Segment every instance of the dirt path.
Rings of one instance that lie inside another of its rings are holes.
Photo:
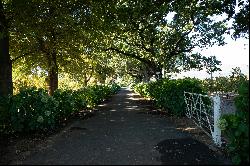
[[[204,144],[192,138],[189,134],[176,129],[175,127],[168,119],[158,115],[145,114],[144,112],[154,108],[141,100],[138,96],[128,89],[123,88],[119,93],[114,96],[107,102],[99,106],[93,117],[86,120],[78,119],[59,133],[49,138],[45,144],[37,145],[36,149],[28,154],[24,160],[13,161],[11,164],[46,164],[81,165],[85,164],[98,165],[127,165],[144,164],[148,165],[175,164],[224,164],[224,161]]]

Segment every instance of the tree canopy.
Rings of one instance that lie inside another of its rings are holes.
[[[42,72],[51,95],[58,87],[58,80],[67,74],[75,81],[85,85],[91,81],[104,83],[105,81],[130,76],[140,81],[148,81],[153,75],[159,80],[164,73],[178,72],[194,68],[201,69],[207,66],[207,58],[194,52],[194,48],[203,48],[215,45],[225,45],[224,36],[230,29],[234,29],[234,37],[248,36],[249,31],[249,0],[237,2],[229,0],[225,1],[213,0],[204,1],[194,0],[185,0],[181,2],[176,0],[140,0],[136,1],[128,0],[101,1],[97,0],[57,0],[53,1],[35,0],[0,0],[0,28],[1,32],[0,59],[0,95],[12,94],[12,69],[20,69],[20,72],[37,76]],[[217,20],[213,17],[224,13],[228,16],[224,20]],[[227,23],[230,19],[234,19],[233,25],[228,28]],[[235,11],[235,6],[239,6],[239,13]]]

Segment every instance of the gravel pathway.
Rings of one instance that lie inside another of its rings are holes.
[[[171,122],[165,117],[157,115],[146,114],[142,112],[152,110],[153,107],[144,102],[134,93],[128,89],[123,88],[108,101],[99,106],[92,117],[88,119],[78,119],[64,129],[64,130],[48,139],[45,144],[37,145],[37,149],[29,153],[23,161],[14,161],[10,164],[38,164],[83,165],[141,165],[182,164],[224,164],[219,155],[217,155],[204,144],[191,138],[189,134],[177,130]]]

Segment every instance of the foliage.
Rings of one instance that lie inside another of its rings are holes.
[[[35,87],[39,89],[39,88],[46,89],[47,87],[45,80],[46,78],[46,73],[43,71],[39,69],[33,69],[33,71],[29,72],[26,70],[25,70],[24,66],[22,66],[14,64],[12,72],[13,72],[12,77],[13,75],[13,94],[17,94],[19,93],[21,89],[25,89],[29,87]]]
[[[145,83],[141,82],[143,83],[135,84],[133,85],[132,88],[143,97],[150,98],[149,91],[148,87],[149,89],[149,83]]]
[[[28,88],[30,89],[21,90],[19,94],[13,96],[12,99],[10,110],[10,121],[11,127],[14,132],[27,132],[37,130],[51,129],[51,128],[55,127],[56,121],[56,112],[59,104],[60,103],[53,98],[54,97],[49,96],[45,90],[41,89],[36,90],[35,88]]]
[[[236,93],[237,92],[240,85],[247,80],[247,76],[241,73],[241,71],[239,67],[238,67],[231,69],[233,70],[230,76],[228,77],[222,77],[224,76],[219,77],[215,77],[215,79],[208,79],[202,80],[202,85],[205,90],[210,92],[214,92],[218,91],[223,92],[232,92]]]
[[[56,118],[60,121],[62,121],[66,119],[71,116],[75,112],[86,108],[86,102],[82,97],[81,99],[80,94],[78,91],[66,90],[62,91],[64,90],[57,89],[53,95],[53,97],[57,102],[58,100],[59,104],[57,108],[57,112],[55,114]]]
[[[108,23],[107,27],[112,32],[105,34],[106,40],[102,42],[104,46],[109,53],[115,53],[122,57],[126,57],[138,61],[134,63],[140,62],[139,65],[131,70],[133,75],[137,74],[137,76],[150,77],[160,72],[159,77],[163,68],[168,72],[179,71],[183,69],[187,70],[193,68],[201,68],[200,64],[203,59],[203,57],[197,53],[191,53],[196,46],[201,48],[214,45],[214,44],[223,45],[223,35],[226,31],[225,20],[222,21],[212,20],[211,16],[223,13],[219,9],[213,7],[221,2],[215,1],[209,2],[209,3],[201,1],[187,1],[180,3],[177,1],[172,1],[170,2],[145,0],[133,1],[129,0],[116,3],[108,6],[107,9],[110,13],[107,15],[103,14],[103,19]],[[140,68],[144,68],[144,70],[140,70]]]
[[[108,87],[110,88],[111,92],[111,94],[113,94],[117,93],[120,88],[121,88],[120,85],[119,85],[115,83],[111,83],[113,84],[109,84]]]
[[[234,38],[244,37],[249,38],[249,0],[239,0],[238,2],[238,6],[240,9],[238,13],[235,13],[234,18],[233,27],[235,31],[233,35]]]
[[[31,70],[38,67],[48,72],[52,70],[67,71],[67,73],[91,76],[95,71],[96,77],[103,79],[107,74],[111,74],[114,69],[102,64],[98,67],[91,61],[94,59],[102,59],[101,62],[105,62],[105,51],[110,51],[122,58],[121,54],[130,58],[130,61],[136,60],[139,65],[133,64],[131,65],[140,67],[128,72],[136,76],[155,74],[164,68],[168,71],[177,70],[176,67],[185,65],[189,68],[198,67],[200,56],[190,53],[195,46],[202,47],[207,45],[224,44],[222,35],[225,31],[225,20],[219,22],[211,20],[210,16],[215,15],[219,15],[224,12],[228,13],[231,18],[234,14],[233,8],[236,4],[232,1],[220,2],[221,1],[204,2],[196,0],[182,2],[172,1],[169,3],[162,1],[141,0],[136,2],[131,0],[121,1],[82,1],[68,1],[63,2],[59,0],[51,2],[43,1],[25,0],[21,1],[15,0],[5,0],[0,2],[2,6],[1,12],[8,22],[8,29],[10,36],[10,40],[9,44],[10,48],[11,61],[21,66],[27,70]],[[241,13],[236,16],[240,26],[248,14],[247,4],[240,2],[238,6],[243,6]],[[89,55],[90,62],[85,62],[80,54]],[[58,71],[54,71],[55,76]]]
[[[96,85],[90,86],[80,89],[81,92],[82,90],[83,97],[87,103],[87,107],[92,108],[96,106],[98,104],[105,99],[110,97],[112,94],[116,93],[119,88],[120,87],[116,84],[111,84],[113,85],[103,85],[105,86],[100,85]]]
[[[179,116],[185,115],[184,114],[185,108],[184,95],[184,91],[190,92],[193,93],[204,93],[201,86],[201,82],[196,79],[186,78],[184,79],[171,80],[169,79],[162,79],[158,81],[154,82],[139,84],[137,84],[134,88],[136,92],[140,93],[142,96],[149,97],[154,100],[155,100],[157,106],[164,109],[169,111],[169,113]]]
[[[56,90],[53,96],[49,96],[47,91],[43,89],[36,89],[35,87],[31,88],[21,89],[19,93],[8,99],[1,99],[0,102],[1,113],[0,126],[0,133],[17,132],[21,132],[25,133],[35,131],[45,131],[53,129],[62,123],[62,122],[71,117],[77,112],[81,110],[88,109],[92,109],[98,104],[105,99],[109,97],[118,91],[120,87],[116,84],[111,84],[109,85],[95,85],[86,87],[75,91],[71,90]],[[6,110],[2,111],[3,107]]]
[[[205,63],[205,67],[207,71],[207,73],[211,75],[211,79],[213,79],[212,74],[212,73],[216,71],[220,71],[222,70],[218,67],[216,66],[221,65],[221,61],[218,61],[215,56],[209,56],[211,57],[204,58]]]
[[[176,0],[169,3],[162,1],[140,0],[136,2],[131,0],[121,1],[94,1],[68,1],[62,2],[58,0],[52,2],[27,0],[22,1],[15,0],[1,1],[4,9],[3,13],[8,20],[10,37],[10,53],[14,68],[20,67],[28,73],[38,68],[44,70],[49,79],[55,79],[51,81],[47,79],[45,83],[55,83],[49,86],[52,90],[57,88],[55,77],[59,74],[70,74],[73,80],[83,83],[87,85],[91,77],[96,78],[99,82],[104,83],[105,78],[120,75],[128,74],[140,81],[147,81],[151,76],[155,75],[160,78],[162,69],[168,72],[174,71],[185,70],[192,68],[200,68],[201,55],[191,53],[194,47],[202,47],[215,44],[224,45],[222,34],[226,31],[225,20],[219,21],[210,19],[210,16],[219,15],[226,11],[231,16],[233,16],[231,9],[235,4],[231,2],[222,2],[218,1],[204,2],[196,0],[186,1],[180,4]],[[121,63],[125,58],[125,63]],[[119,65],[123,67],[117,69]]]
[[[4,7],[2,0],[0,2],[0,97],[6,97],[13,94],[12,72],[12,65],[11,58],[9,52],[9,36],[10,38],[9,30],[8,19],[5,14]]]
[[[12,58],[12,62],[19,66],[20,65],[25,68],[27,73],[35,68],[39,68],[47,72],[47,78],[46,82],[48,85],[48,89],[51,95],[58,86],[57,78],[59,73],[65,68],[71,68],[73,74],[75,69],[71,66],[75,66],[79,65],[77,60],[81,59],[81,54],[86,53],[86,47],[90,42],[88,38],[88,25],[91,21],[90,18],[88,2],[80,0],[81,1],[65,1],[63,2],[59,0],[49,2],[45,1],[34,1],[26,0],[22,1],[12,0],[5,3],[6,14],[9,20],[9,30],[11,35],[10,42],[10,54]],[[79,71],[83,71],[84,67],[82,67]]]
[[[234,115],[225,115],[221,118],[220,123],[221,128],[229,140],[229,142],[227,146],[227,149],[232,158],[233,163],[238,164],[244,164],[249,163],[249,81],[245,81],[239,88],[238,90],[239,96],[235,98],[235,103],[237,110],[236,114]]]

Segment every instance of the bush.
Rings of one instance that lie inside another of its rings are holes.
[[[23,132],[25,133],[35,131],[46,131],[54,128],[66,119],[72,116],[76,112],[87,108],[91,109],[93,108],[102,101],[118,91],[120,87],[115,84],[110,85],[95,85],[86,87],[75,91],[69,90],[61,90],[59,89],[54,92],[53,96],[49,96],[47,91],[42,89],[31,88],[23,89],[17,94],[11,97],[7,98],[0,98],[0,133],[19,132]]]
[[[96,106],[105,99],[111,97],[111,95],[112,95],[117,92],[120,87],[120,86],[116,84],[112,84],[110,85],[96,85],[88,86],[84,88],[81,89],[83,96],[81,96],[85,99],[88,108],[94,108]]]
[[[114,83],[112,84],[110,84],[108,85],[111,91],[111,94],[113,94],[117,93],[120,88],[121,88],[118,84]]]
[[[102,101],[105,97],[105,96],[107,89],[105,86],[98,85],[94,85],[92,86],[88,86],[86,87],[81,89],[80,91],[81,91],[83,95],[82,96],[86,102],[88,108],[93,108]]]
[[[155,100],[157,106],[164,109],[169,111],[169,113],[175,115],[180,116],[184,115],[185,111],[184,91],[196,93],[202,93],[204,94],[202,89],[201,86],[201,82],[196,79],[187,78],[183,79],[172,80],[166,79],[162,79],[158,81],[154,82],[139,84],[135,87],[135,91],[139,93],[143,96],[149,97],[154,100]]]
[[[10,108],[10,119],[11,129],[15,132],[27,132],[37,130],[41,130],[50,129],[54,127],[55,127],[56,119],[55,114],[56,116],[57,109],[59,102],[57,101],[52,97],[48,95],[47,91],[40,89],[36,90],[35,88],[30,88],[25,90],[21,90],[19,94],[13,96]]]
[[[225,135],[229,140],[227,147],[228,153],[232,156],[232,160],[234,164],[244,164],[249,163],[249,81],[247,81],[242,84],[241,85],[238,90],[239,96],[235,98],[235,103],[237,110],[236,114],[234,115],[225,115],[221,118],[220,123],[221,128],[223,131]]]
[[[140,83],[138,84],[133,86],[133,89],[143,97],[145,97],[150,98],[149,91],[148,87],[149,89],[149,83]]]
[[[76,112],[82,109],[85,109],[86,107],[86,101],[81,96],[81,92],[77,91],[67,90],[63,91],[63,90],[58,89],[54,92],[53,96],[55,99],[55,100],[59,102],[55,115],[58,121],[60,121],[59,123],[72,115]]]

